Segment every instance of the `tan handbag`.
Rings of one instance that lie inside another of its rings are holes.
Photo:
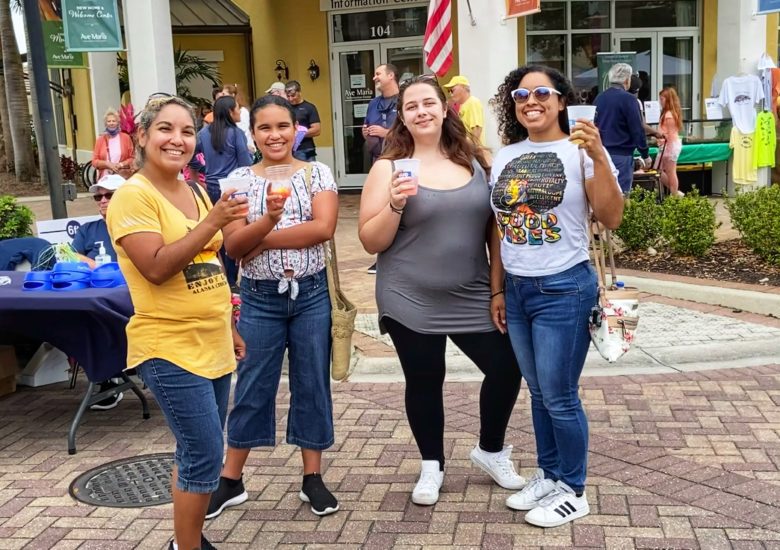
[[[345,381],[351,373],[353,368],[352,359],[352,338],[357,310],[356,306],[347,298],[341,289],[340,285],[335,240],[331,239],[324,244],[326,270],[329,294],[332,308],[331,313],[332,326],[331,331],[332,339],[331,362],[331,377],[337,381]],[[305,170],[305,181],[307,191],[311,197],[311,177],[312,167],[309,163]]]

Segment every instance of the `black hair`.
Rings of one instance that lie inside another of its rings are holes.
[[[222,90],[224,86],[214,86],[212,90],[212,100],[216,102],[217,96]]]
[[[518,88],[520,83],[525,76],[531,73],[541,73],[546,75],[550,80],[554,88],[561,94],[559,99],[565,106],[578,103],[571,84],[563,74],[555,69],[541,65],[526,65],[513,70],[505,77],[504,82],[500,85],[497,94],[489,101],[498,119],[498,128],[504,144],[518,143],[528,137],[527,129],[517,120],[514,101],[511,95],[512,91]],[[563,108],[558,115],[559,128],[566,134],[570,134],[567,111]]]
[[[223,152],[228,133],[230,127],[237,128],[231,113],[237,105],[235,98],[228,96],[223,96],[216,100],[213,110],[213,121],[209,128],[213,149],[219,153]]]
[[[285,89],[291,89],[297,92],[301,92],[301,84],[296,80],[289,80],[285,85]]]
[[[256,114],[265,108],[273,105],[281,107],[288,111],[293,125],[296,123],[296,115],[292,105],[287,99],[279,96],[268,94],[257,99],[253,105],[250,113],[251,129],[253,134],[256,123]]]

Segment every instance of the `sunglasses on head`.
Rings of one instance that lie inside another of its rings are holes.
[[[107,192],[105,193],[100,193],[93,195],[93,198],[95,202],[100,202],[104,197],[108,200],[110,200],[115,192]]]
[[[537,101],[542,102],[546,102],[553,94],[562,95],[559,91],[554,88],[544,86],[540,86],[531,90],[524,88],[519,88],[511,92],[511,95],[515,103],[522,104],[528,101],[528,100],[532,94]]]

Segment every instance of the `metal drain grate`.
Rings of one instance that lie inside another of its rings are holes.
[[[161,454],[145,455],[116,461],[105,464],[81,474],[70,484],[69,493],[75,499],[90,505],[110,507],[130,508],[160,505],[172,502],[171,489],[171,477],[174,461],[172,454]]]

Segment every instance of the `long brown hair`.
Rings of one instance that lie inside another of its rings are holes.
[[[662,122],[666,113],[671,113],[677,127],[678,131],[681,131],[683,126],[682,121],[682,117],[681,104],[677,93],[674,87],[670,86],[667,86],[658,94],[665,99],[660,118]]]
[[[443,118],[440,146],[441,150],[453,162],[466,168],[473,173],[472,160],[476,160],[485,171],[489,172],[489,165],[483,149],[468,131],[458,115],[447,103],[444,93],[432,75],[421,75],[404,81],[399,88],[399,94],[397,102],[398,114],[385,139],[383,152],[380,158],[391,160],[411,157],[414,152],[415,146],[413,137],[403,122],[403,99],[406,90],[413,85],[424,84],[434,89],[443,106],[447,108],[447,116]]]

